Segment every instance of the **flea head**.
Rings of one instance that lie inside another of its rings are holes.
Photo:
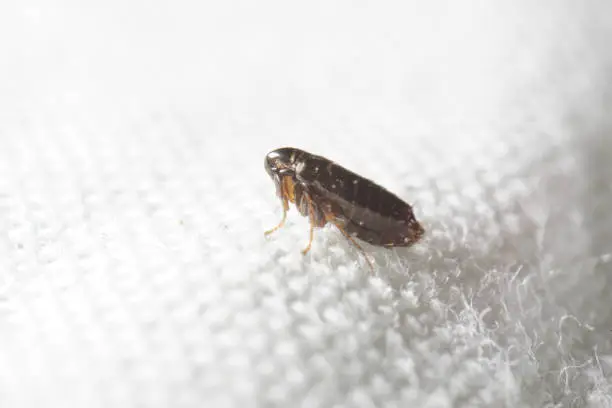
[[[294,148],[284,147],[269,152],[266,156],[264,164],[266,171],[273,181],[276,187],[277,195],[283,199],[293,200],[293,185],[295,181],[297,163],[302,155],[302,151]]]
[[[264,165],[267,172],[271,178],[275,179],[283,175],[290,175],[294,173],[295,165],[295,160],[299,153],[297,149],[285,147],[271,151],[266,156]]]

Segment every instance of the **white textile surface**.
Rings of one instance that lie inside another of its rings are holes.
[[[612,407],[612,3],[604,1],[308,1],[151,1],[3,0],[0,11],[0,407],[115,407]],[[373,275],[357,250],[330,226],[317,231],[310,254],[300,255],[308,240],[308,222],[292,208],[286,226],[266,239],[262,232],[279,222],[282,209],[262,164],[266,152],[282,146],[299,147],[327,157],[382,184],[412,204],[427,233],[422,242],[410,249],[365,248],[376,260]]]

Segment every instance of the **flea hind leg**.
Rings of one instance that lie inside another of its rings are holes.
[[[333,219],[333,217],[326,215],[327,220],[336,226],[340,231],[360,252],[364,257],[370,268],[372,272],[374,271],[373,264],[369,257],[362,247],[358,244],[352,236],[346,232],[342,226]]]
[[[305,255],[309,252],[311,248],[314,235],[314,225],[312,224],[310,224],[310,230],[309,241],[306,247],[301,251],[303,255]]]

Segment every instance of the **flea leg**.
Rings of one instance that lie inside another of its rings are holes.
[[[310,225],[310,233],[309,240],[308,244],[306,248],[302,250],[302,254],[305,255],[308,253],[311,248],[314,235],[314,231],[315,221],[314,211],[310,200],[308,199],[307,198],[308,202],[310,217],[309,216]]]
[[[281,228],[284,224],[285,223],[288,209],[288,204],[286,200],[283,200],[283,215],[281,220],[279,224],[275,227],[269,230],[264,232],[264,235],[267,236]]]
[[[348,234],[333,218],[326,215],[328,221],[335,225],[350,242],[352,242],[365,258],[372,272],[374,272],[374,270],[372,262],[365,251],[363,249],[355,240],[355,239]]]

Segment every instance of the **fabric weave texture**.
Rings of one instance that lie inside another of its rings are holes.
[[[102,5],[58,0],[0,5],[0,47],[7,63],[0,68],[0,408],[43,407],[612,407],[612,47],[612,6],[603,1],[425,2],[222,2],[108,1]],[[263,166],[265,153],[280,146],[294,146],[319,154],[383,185],[410,203],[427,234],[418,245],[407,249],[366,248],[376,262],[373,274],[352,244],[330,226],[316,231],[311,253],[300,255],[308,240],[308,222],[292,208],[285,227],[265,239],[262,232],[279,222],[282,208]]]

